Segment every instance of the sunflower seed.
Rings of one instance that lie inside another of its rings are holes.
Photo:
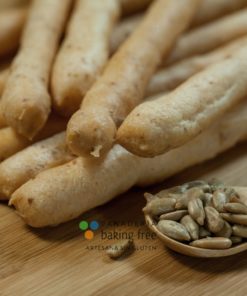
[[[215,237],[211,238],[206,238],[194,241],[190,243],[191,246],[200,248],[211,249],[227,249],[231,247],[232,243],[232,241],[231,240],[227,238],[218,237]]]
[[[220,231],[221,231],[224,225],[224,221],[216,209],[212,207],[205,207],[205,212],[206,216],[207,224],[209,231],[214,232],[212,233],[216,233]]]
[[[190,236],[186,228],[181,224],[177,222],[168,220],[162,220],[158,222],[157,227],[162,233],[173,239],[180,241],[190,241]]]
[[[233,244],[241,243],[242,242],[242,238],[237,236],[231,236],[230,239],[231,240]]]
[[[176,211],[164,214],[159,217],[161,221],[162,220],[169,220],[178,221],[186,215],[188,214],[188,211],[186,210],[180,210]]]
[[[242,225],[247,225],[247,215],[239,214],[222,213],[220,214],[223,219],[231,223],[234,223]]]
[[[233,230],[233,234],[234,236],[238,236],[243,238],[247,238],[247,226],[238,225],[234,225],[232,228]]]
[[[227,203],[226,205],[225,203],[224,209],[227,211],[231,213],[240,214],[247,214],[247,206],[239,203]]]
[[[157,198],[153,198],[147,203],[146,207],[143,208],[144,213],[146,214],[150,214],[154,216],[156,215],[160,215],[166,213],[174,211],[175,209],[176,200],[172,198],[161,198],[163,199]]]
[[[207,183],[210,185],[211,189],[212,193],[213,192],[219,189],[224,189],[225,187],[224,183],[217,179],[218,178],[214,178],[212,179]]]
[[[109,257],[113,259],[116,259],[120,257],[126,253],[130,248],[133,248],[133,240],[128,239],[130,240],[125,240],[121,241],[116,244],[111,246],[106,252]]]
[[[190,236],[193,240],[197,240],[199,237],[199,225],[192,219],[190,215],[187,215],[183,217],[180,222],[186,228],[190,235]]]
[[[199,232],[199,237],[201,238],[205,238],[209,236],[211,236],[211,234],[208,230],[201,226],[200,225]]]
[[[222,237],[229,238],[232,234],[232,228],[228,222],[224,221],[224,225],[222,229],[218,232],[214,234],[218,237]]]
[[[198,198],[194,198],[190,200],[189,201],[188,206],[188,210],[190,215],[198,224],[202,226],[204,223],[205,218],[205,214],[202,201]]]
[[[210,193],[205,193],[203,198],[203,202],[204,206],[213,206],[212,201],[212,197],[214,196]]]
[[[228,201],[229,203],[229,196],[228,198],[224,191],[220,190],[216,190],[213,194],[212,201],[213,207],[219,212],[224,212],[224,206]]]
[[[188,204],[190,200],[197,198],[202,199],[204,195],[204,192],[199,188],[191,188],[181,196],[181,198],[177,200],[177,202],[175,206],[176,209],[186,209],[188,208]]]

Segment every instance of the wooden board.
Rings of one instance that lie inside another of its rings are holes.
[[[107,204],[85,214],[79,219],[55,228],[36,230],[27,227],[15,214],[13,210],[4,205],[0,205],[0,296],[12,296],[83,295],[164,295],[168,296],[187,295],[193,296],[208,295],[225,295],[244,296],[247,292],[247,252],[231,257],[216,259],[196,259],[177,254],[165,248],[157,238],[143,238],[151,234],[143,223],[142,208],[144,204],[143,194],[144,190],[134,189],[129,192]],[[168,180],[159,186],[147,189],[156,191],[167,186],[173,186],[190,180],[217,177],[222,179],[229,184],[247,186],[247,144],[242,144],[208,163],[192,168]],[[122,236],[133,233],[137,250],[127,258],[117,261],[110,260],[101,248],[109,246],[113,241],[104,239],[103,234],[107,232],[108,236],[115,231]],[[100,230],[96,231],[94,239],[90,241],[86,240],[78,226],[81,220],[98,220],[101,224]]]

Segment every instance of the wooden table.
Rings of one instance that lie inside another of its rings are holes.
[[[177,254],[165,248],[157,238],[151,238],[150,233],[143,222],[142,208],[144,204],[143,190],[133,188],[133,190],[105,205],[87,213],[78,219],[55,228],[36,230],[26,227],[10,208],[0,204],[0,296],[12,296],[83,295],[164,295],[168,296],[187,295],[193,296],[210,295],[226,295],[242,296],[247,295],[247,252],[231,257],[216,259],[196,259]],[[229,184],[247,186],[247,144],[242,144],[214,160],[186,171],[168,180],[158,187],[147,189],[156,191],[167,186],[171,186],[195,179],[217,177],[222,179]],[[101,249],[107,247],[113,241],[104,239],[102,231],[109,236],[115,230],[120,235],[133,234],[137,250],[128,257],[118,261],[111,261]],[[90,241],[86,240],[78,226],[80,220],[98,220],[101,224],[100,229],[95,232],[95,238]],[[120,225],[114,227],[114,223]]]

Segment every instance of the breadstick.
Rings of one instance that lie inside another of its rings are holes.
[[[30,179],[34,178],[38,173],[45,170],[68,162],[75,157],[68,151],[65,140],[65,132],[62,132],[42,141],[36,143],[30,146],[9,158],[0,164],[0,199],[8,199],[15,190],[25,183]]]
[[[139,24],[143,18],[143,14],[138,14],[129,17],[120,22],[115,28],[111,36],[110,43],[110,52],[113,53],[117,50],[122,43],[129,37]]]
[[[135,13],[143,10],[147,8],[153,1],[154,0],[119,0],[121,4],[122,8],[122,13],[123,15],[127,15]]]
[[[171,0],[157,0],[151,7],[143,21],[131,36],[112,58],[108,64],[103,74],[89,91],[82,102],[81,109],[73,115],[68,125],[67,136],[67,141],[71,151],[77,155],[91,155],[98,156],[111,148],[115,139],[116,130],[125,117],[142,99],[148,82],[161,60],[162,56],[168,53],[177,36],[186,28],[199,2],[196,0],[184,0],[179,2]],[[162,36],[166,36],[166,42],[162,42]]]
[[[165,179],[191,166],[212,158],[233,146],[238,142],[247,138],[247,102],[224,116],[212,127],[188,143],[161,156],[150,159],[137,157],[127,151],[119,145],[114,146],[104,159],[97,160],[93,159],[78,158],[69,163],[43,172],[38,174],[36,178],[27,182],[14,193],[10,202],[16,209],[25,222],[34,227],[43,227],[49,225],[56,225],[70,220],[95,207],[103,204],[120,194],[126,191],[135,185],[141,186],[150,185]]]
[[[67,34],[56,59],[52,76],[52,89],[55,106],[59,113],[66,115],[71,115],[79,109],[81,101],[86,93],[101,73],[109,57],[109,39],[115,23],[120,13],[120,6],[116,0],[93,1],[91,0],[77,0],[69,25]]]
[[[162,92],[168,92],[174,89],[183,82],[196,73],[202,70],[208,66],[212,64],[227,58],[242,46],[247,46],[247,37],[245,36],[233,41],[213,51],[206,54],[192,57],[178,62],[170,66],[159,71],[154,75],[149,84],[146,94],[148,96],[156,94]]]
[[[47,138],[53,135],[62,131],[66,128],[67,122],[65,119],[53,115],[50,118],[43,129],[40,132],[32,141],[30,141],[24,137],[16,133],[11,127],[7,127],[0,129],[0,162],[4,160],[18,152],[27,147],[31,144],[36,142]]]
[[[201,25],[207,22],[209,22],[216,19],[220,17],[241,9],[247,6],[247,1],[245,0],[233,0],[235,1],[227,0],[202,0],[200,7],[194,18],[192,23],[194,26],[199,25]]]
[[[238,10],[247,6],[247,0],[233,0],[235,1],[227,0],[202,0],[200,5],[198,9],[192,22],[192,26],[196,26],[201,25],[208,22]],[[134,15],[124,19],[117,25],[112,35],[111,40],[111,53],[115,52],[119,47],[129,36],[133,32],[137,26],[141,21],[143,17],[143,14],[137,14],[139,15]],[[208,34],[206,29],[205,32],[202,26],[202,30],[198,31],[198,36],[201,34]],[[221,29],[217,36],[221,37],[221,33],[223,30],[224,24],[219,28]],[[201,35],[201,40],[203,40],[205,36]],[[228,34],[227,29],[224,33],[225,35]],[[235,35],[230,30],[229,34]],[[213,36],[218,33],[215,31]],[[233,38],[229,38],[230,41]],[[189,40],[187,43],[189,44]]]
[[[176,61],[192,56],[196,54],[202,54],[214,49],[232,40],[240,37],[247,34],[247,9],[245,9],[220,19],[201,27],[197,28],[186,33],[181,36],[178,40],[175,46],[168,59],[164,61],[166,65],[170,64]]]
[[[50,96],[48,92],[48,81],[52,62],[58,46],[59,41],[70,6],[72,0],[52,0],[33,0],[21,42],[21,47],[11,67],[11,72],[7,81],[2,98],[2,107],[6,122],[20,134],[32,139],[45,124],[47,120],[50,110]]]
[[[153,157],[164,153],[189,141],[212,123],[235,104],[246,96],[247,92],[247,54],[246,47],[241,51],[228,59],[222,61],[205,69],[192,77],[170,94],[162,96],[156,100],[150,102],[146,102],[136,107],[126,119],[118,130],[117,139],[120,144],[132,153],[145,157]]]
[[[20,38],[25,21],[26,20],[27,10],[26,8],[16,8],[18,9],[4,10],[0,11],[0,56],[2,56],[10,53],[16,50],[19,44]]]

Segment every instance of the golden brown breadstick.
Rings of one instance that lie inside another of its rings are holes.
[[[50,96],[48,92],[48,80],[52,63],[70,6],[72,0],[66,0],[62,1],[58,0],[33,0],[21,42],[21,48],[18,53],[11,66],[11,71],[6,84],[2,98],[2,108],[6,122],[20,134],[32,139],[46,123],[50,110]]]
[[[135,13],[145,9],[154,1],[152,0],[119,0],[121,4],[122,8],[122,14],[126,15]]]
[[[65,132],[62,132],[42,141],[36,143],[30,146],[9,158],[0,164],[0,199],[8,199],[14,191],[30,179],[34,178],[38,173],[45,170],[68,162],[75,157],[68,151],[65,140]]]
[[[207,22],[211,21],[220,17],[241,9],[247,6],[247,1],[245,0],[233,0],[235,1],[227,0],[202,0],[200,7],[193,20],[192,24],[195,25],[201,25]]]
[[[227,110],[247,95],[247,46],[230,58],[222,61],[205,69],[192,77],[170,94],[162,96],[158,99],[150,102],[146,102],[136,107],[125,120],[119,129],[117,135],[118,142],[131,152],[144,157],[153,157],[164,153],[173,148],[180,146],[190,140],[211,124]]]
[[[68,221],[93,208],[107,202],[121,193],[125,192],[134,185],[141,185],[141,186],[153,184],[173,175],[191,166],[212,158],[233,146],[238,142],[247,138],[247,105],[246,102],[229,114],[224,116],[212,127],[188,143],[181,147],[173,150],[166,154],[152,159],[141,158],[128,153],[125,149],[118,145],[114,146],[104,159],[97,160],[93,159],[78,158],[67,164],[42,172],[34,179],[27,182],[13,194],[10,204],[14,205],[21,217],[30,225],[34,227],[41,227],[49,225],[54,225]]]
[[[247,0],[233,0],[235,1],[227,0],[202,0],[200,5],[198,9],[192,22],[192,26],[197,26],[208,22],[238,10],[247,6]],[[134,15],[124,19],[117,25],[112,35],[111,40],[111,52],[115,52],[117,49],[124,41],[134,30],[143,18],[143,13],[138,15]],[[201,34],[205,32],[206,35],[208,31],[201,30]],[[221,33],[222,29],[218,34],[219,38],[221,38]],[[201,39],[202,37],[202,41],[204,37],[202,34]],[[224,24],[221,26],[224,27]],[[227,31],[224,33],[227,34]],[[228,39],[231,40],[231,38]]]
[[[247,34],[247,9],[241,10],[240,11],[220,19],[201,27],[196,28],[182,35],[178,40],[174,48],[169,57],[165,62],[165,64],[170,64],[176,61],[192,56],[196,54],[202,54],[214,49],[232,40],[240,37]]]
[[[129,17],[123,20],[118,24],[117,25],[113,31],[110,41],[110,49],[111,53],[114,53],[119,47],[129,36],[136,28],[143,18],[143,14],[138,14]]]
[[[103,74],[89,91],[82,102],[81,109],[73,115],[68,125],[67,136],[67,141],[70,148],[75,155],[91,155],[98,156],[111,148],[115,139],[116,130],[125,117],[142,99],[149,80],[160,62],[163,55],[167,55],[172,45],[175,41],[178,35],[185,29],[193,15],[199,1],[195,0],[184,0],[179,2],[171,0],[157,0],[151,7],[143,21],[130,37],[111,59],[106,68]],[[162,42],[162,36],[166,36],[166,42]]]
[[[26,19],[27,13],[27,9],[25,8],[18,8],[16,9],[4,10],[0,11],[0,56],[2,56],[10,53],[16,50],[19,44],[22,31]]]
[[[213,51],[206,54],[192,57],[178,62],[157,72],[152,78],[150,82],[147,90],[146,95],[150,96],[162,92],[168,92],[172,90],[193,75],[198,72],[202,70],[208,66],[212,64],[227,58],[242,46],[247,46],[247,36],[244,36],[233,41]]]
[[[77,0],[69,25],[67,34],[55,61],[52,77],[52,88],[54,104],[59,113],[66,115],[71,115],[79,109],[81,101],[86,93],[101,73],[109,57],[109,39],[115,23],[120,13],[120,8],[119,3],[115,0],[94,1],[90,0]]]
[[[45,126],[35,138],[31,141],[20,135],[15,132],[11,127],[7,127],[0,129],[0,162],[4,160],[25,148],[32,144],[36,142],[47,138],[53,135],[62,131],[66,129],[67,121],[63,118],[56,116],[52,115],[48,121]]]

